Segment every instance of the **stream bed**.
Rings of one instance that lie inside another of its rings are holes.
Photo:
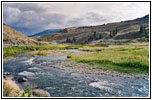
[[[11,73],[16,81],[17,83],[17,77],[25,77],[29,80],[28,81],[23,83],[20,83],[20,86],[25,89],[27,87],[31,85],[36,85],[35,89],[36,88],[38,88],[43,89],[49,92],[52,97],[114,97],[148,97],[149,95],[149,80],[140,79],[132,78],[115,77],[102,75],[91,74],[87,74],[69,71],[66,71],[42,65],[44,63],[50,62],[54,62],[59,60],[63,60],[67,59],[67,55],[53,56],[36,57],[32,57],[25,53],[22,54],[20,54],[16,55],[16,59],[9,60],[3,62],[3,69],[6,71]]]

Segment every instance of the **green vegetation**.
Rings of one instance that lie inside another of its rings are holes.
[[[43,50],[53,50],[68,49],[76,49],[81,48],[84,46],[82,45],[63,45],[51,46],[45,45],[47,46],[14,46],[3,48],[3,57],[4,59],[7,58],[14,56],[15,54],[24,53],[22,52],[36,51],[40,51],[36,54],[39,56],[44,56],[47,54],[40,52]]]
[[[76,38],[74,36],[72,39],[68,38],[66,40],[67,43],[75,43],[76,42]]]
[[[93,35],[93,37],[96,37],[96,30]]]
[[[147,28],[146,30],[146,27],[141,25],[140,28],[139,33],[143,33],[147,39],[148,37],[149,39],[149,33]]]
[[[86,63],[92,66],[94,67],[92,68],[99,68],[112,70],[129,73],[141,73],[148,74],[149,72],[149,54],[148,45],[144,44],[136,44],[138,43],[130,45],[129,44],[123,45],[115,45],[107,47],[108,46],[94,45],[68,45],[46,46],[15,46],[3,48],[3,57],[6,58],[13,56],[18,53],[28,52],[32,51],[36,51],[35,55],[40,56],[45,56],[48,54],[42,50],[54,50],[73,49],[77,49],[85,51],[92,51],[94,52],[90,52],[76,55],[70,55],[68,58],[68,60],[73,61],[80,63]]]
[[[93,40],[97,40],[102,39],[102,34],[97,35],[97,34],[96,30],[93,34],[94,35],[88,36],[87,42],[89,42]]]
[[[102,35],[100,34],[98,38],[98,39],[102,39]]]
[[[93,40],[94,39],[90,36],[88,36],[88,42]]]
[[[119,32],[118,31],[117,27],[111,31],[110,32],[110,37],[112,38],[113,36],[117,36],[115,35]]]
[[[70,59],[68,60],[80,63],[85,63],[90,65],[94,68],[100,68],[104,69],[113,70],[121,72],[132,73],[141,73],[148,74],[149,72],[149,51],[147,47],[147,49],[143,48],[136,47],[134,48],[103,48],[94,49],[97,51],[94,53],[86,53],[79,55],[70,55],[72,56],[68,58]]]
[[[76,42],[76,38],[74,36],[73,38],[73,42],[75,43]]]
[[[28,88],[24,89],[24,90],[21,94],[20,91],[17,91],[15,97],[44,97],[44,95],[33,95],[32,92],[31,94],[29,90],[31,89],[27,87]]]
[[[28,50],[32,50],[30,51],[35,50],[35,48],[24,46],[19,46],[21,47],[17,46],[11,46],[13,47],[9,47],[3,48],[3,58],[7,58],[13,56],[18,53],[22,53]]]
[[[29,88],[26,88],[21,95],[19,90],[18,92],[17,90],[15,97],[30,97],[33,95],[29,92]],[[28,96],[26,96],[26,95],[27,95]]]
[[[68,43],[72,43],[72,40],[69,38],[67,38],[66,41]]]

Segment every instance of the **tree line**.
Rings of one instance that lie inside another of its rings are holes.
[[[67,38],[66,41],[68,43],[75,43],[76,42],[76,38],[74,36],[71,40],[71,38]]]
[[[87,42],[94,40],[97,40],[102,39],[102,35],[100,33],[98,36],[96,31],[94,32],[93,33],[93,34],[89,36],[88,37]],[[74,37],[70,38],[67,38],[66,41],[68,43],[73,43],[77,42],[77,39]]]
[[[149,38],[149,32],[147,28],[146,30],[146,27],[142,25],[140,27],[139,33],[144,34],[145,37],[148,38]]]
[[[118,32],[118,28],[116,26],[116,28],[110,31],[110,38],[114,37],[114,35],[115,37]]]
[[[101,34],[97,35],[96,31],[92,34],[94,35],[88,36],[88,42],[93,40],[97,40],[102,39],[102,35]]]

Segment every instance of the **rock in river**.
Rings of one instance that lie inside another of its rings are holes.
[[[31,93],[34,95],[39,96],[50,97],[50,94],[48,92],[41,89],[34,89],[30,90],[30,94]]]
[[[23,77],[19,77],[21,78],[18,78],[18,82],[26,82],[27,80],[27,79]]]

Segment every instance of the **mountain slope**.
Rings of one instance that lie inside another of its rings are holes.
[[[39,43],[35,40],[31,39],[24,35],[16,31],[10,27],[4,24],[3,25],[3,44],[6,45],[6,44],[9,45],[34,45]]]
[[[53,41],[61,43],[73,43],[82,44],[89,43],[93,41],[100,40],[108,41],[109,39],[116,40],[129,39],[133,39],[140,38],[144,36],[144,34],[139,32],[140,31],[140,27],[143,26],[149,31],[149,15],[146,15],[146,16],[132,20],[125,21],[113,23],[103,24],[104,25],[91,26],[87,26],[75,28],[66,28],[62,30],[55,34],[51,34],[43,36],[37,37],[34,39],[41,41],[46,41],[51,42]],[[117,32],[116,36],[110,37],[110,31],[114,31],[116,28],[118,32]],[[71,41],[68,41],[69,40]]]
[[[50,30],[41,31],[43,32],[36,33],[32,35],[27,36],[29,37],[42,36],[44,35],[53,34],[59,31],[59,29],[48,29]]]

